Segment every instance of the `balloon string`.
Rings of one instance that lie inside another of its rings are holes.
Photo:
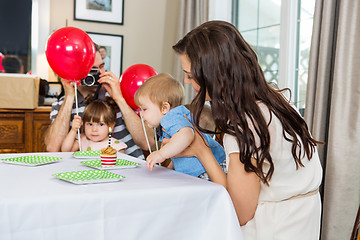
[[[157,136],[156,132],[156,128],[154,128],[155,138],[156,148],[157,152],[159,150],[158,145]],[[157,165],[161,165],[161,163],[157,163]]]
[[[146,131],[143,118],[144,117],[140,116],[141,118],[143,128],[146,140],[149,150],[150,154],[151,152],[152,154],[149,142]]]
[[[76,114],[79,115],[78,106],[77,90],[77,83],[78,82],[74,81],[75,96],[76,110]],[[82,151],[81,146],[80,131],[80,129],[77,130],[78,138],[79,146],[79,150]]]
[[[154,128],[155,138],[156,150],[158,151],[159,150],[158,145],[157,137],[156,128]]]

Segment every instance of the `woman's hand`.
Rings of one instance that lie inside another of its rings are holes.
[[[114,100],[116,102],[124,98],[121,92],[120,85],[120,81],[118,77],[113,73],[110,70],[109,72],[105,72],[101,74],[100,75],[100,79],[97,81],[102,84],[104,84],[103,85],[107,91]]]

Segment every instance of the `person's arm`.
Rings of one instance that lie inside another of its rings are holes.
[[[64,87],[65,91],[65,96],[63,104],[61,106],[55,119],[45,133],[44,142],[46,146],[46,150],[49,152],[56,152],[60,151],[62,143],[67,134],[69,129],[72,109],[73,104],[75,97],[75,93],[73,83],[67,80],[62,79],[61,81]]]
[[[257,207],[260,190],[260,180],[258,176],[253,172],[246,172],[244,168],[244,164],[241,163],[239,159],[239,153],[231,153],[229,156],[230,159],[228,172],[227,177],[227,189],[230,195],[234,205],[240,225],[244,225],[253,218]]]
[[[140,118],[132,108],[128,104],[121,93],[120,84],[119,85],[120,80],[111,72],[106,72],[101,74],[98,82],[103,84],[103,85],[107,91],[117,104],[122,114],[127,129],[131,135],[134,141],[141,149],[145,150],[149,150],[143,129],[142,123]],[[154,131],[145,124],[145,127],[149,142],[151,148],[155,143],[154,136]]]
[[[79,142],[75,140],[77,134],[77,130],[81,127],[81,117],[76,115],[73,120],[72,123],[72,127],[68,134],[66,136],[62,143],[61,147],[61,151],[64,152],[76,151],[79,150]]]
[[[194,138],[192,143],[183,151],[174,157],[190,157],[194,156],[198,158],[202,164],[208,174],[211,181],[226,187],[226,175],[222,169],[214,156],[211,151],[210,147],[206,143],[199,132],[195,130]],[[171,140],[165,139],[162,141],[166,144]]]
[[[177,133],[173,135],[169,142],[160,149],[160,150],[152,152],[146,159],[147,165],[150,171],[156,163],[160,163],[180,153],[190,145],[194,138],[194,133],[192,128],[188,127],[183,127],[185,128],[180,129]]]

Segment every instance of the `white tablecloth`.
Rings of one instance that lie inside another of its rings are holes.
[[[31,167],[0,163],[0,240],[24,240],[28,239],[41,240],[72,240],[135,239],[152,239],[156,240],[173,239],[242,239],[242,235],[231,200],[227,192],[222,186],[200,179],[157,166],[150,172],[146,167],[145,162],[126,155],[120,155],[126,159],[143,164],[139,167],[128,169],[110,170],[127,178],[118,182],[78,185],[60,180],[52,176],[54,173],[92,169],[81,164],[82,159],[74,159],[70,153],[31,153],[27,154],[0,154],[0,159],[26,155],[46,155],[63,157],[59,162],[35,167]]]

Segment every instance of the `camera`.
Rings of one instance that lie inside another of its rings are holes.
[[[81,79],[81,85],[88,86],[94,86],[99,85],[98,80],[101,78],[99,77],[100,73],[99,68],[92,68],[88,74],[85,78]]]

